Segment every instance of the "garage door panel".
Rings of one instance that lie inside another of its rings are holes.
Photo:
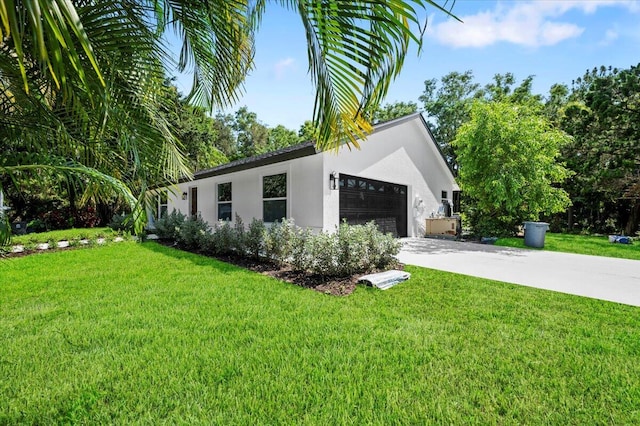
[[[363,224],[374,221],[382,232],[389,232],[396,236],[407,236],[407,187],[403,185],[346,175],[341,174],[339,179],[340,197],[340,221],[344,219],[351,224]]]

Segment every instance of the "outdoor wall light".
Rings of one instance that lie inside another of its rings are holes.
[[[337,190],[338,188],[338,173],[334,171],[332,172],[331,172],[329,177],[330,181],[330,189],[333,190]]]
[[[187,192],[183,192],[182,195],[182,200],[187,200],[188,196],[188,193]]]

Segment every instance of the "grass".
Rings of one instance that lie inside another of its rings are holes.
[[[322,295],[211,259],[150,243],[125,243],[86,250],[48,253],[0,261],[0,424],[68,423],[305,424],[639,424],[640,416],[640,309],[633,307],[413,267],[411,279],[385,292],[363,287],[347,298]]]
[[[581,254],[640,260],[640,245],[637,240],[631,245],[609,243],[607,236],[587,236],[570,234],[546,233],[545,244],[543,250]],[[495,245],[511,247],[532,249],[524,245],[524,238],[502,238],[497,241]]]
[[[51,240],[58,241],[80,239],[93,239],[111,236],[115,233],[111,228],[105,227],[101,228],[84,228],[59,230],[21,235],[12,235],[11,245],[20,245],[30,243],[43,243]]]

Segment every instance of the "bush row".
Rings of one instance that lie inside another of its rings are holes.
[[[214,255],[235,255],[273,262],[280,266],[290,265],[294,270],[328,276],[345,276],[388,268],[396,262],[395,256],[399,252],[400,244],[392,235],[381,233],[373,222],[363,225],[340,224],[334,233],[321,232],[316,234],[295,225],[292,219],[282,221],[266,227],[261,220],[253,219],[246,228],[241,218],[237,214],[233,225],[227,221],[218,222],[212,227],[199,216],[187,218],[184,214],[174,211],[155,222],[156,235],[162,239],[175,241],[179,246],[189,250],[199,250],[204,253]]]

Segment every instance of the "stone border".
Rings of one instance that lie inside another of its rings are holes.
[[[15,245],[11,248],[10,253],[20,253],[25,252],[25,245]],[[35,250],[41,251],[45,251],[51,248],[48,243],[37,243],[35,246]],[[56,243],[58,248],[67,248],[71,246],[70,242],[67,240],[61,240]],[[98,238],[94,241],[99,245],[107,244],[108,240],[105,238]],[[77,241],[81,245],[86,245],[90,244],[91,240],[87,239],[82,239]],[[118,236],[113,239],[109,241],[116,242],[121,242],[126,240],[122,237]],[[133,236],[133,240],[136,241],[137,237]]]

